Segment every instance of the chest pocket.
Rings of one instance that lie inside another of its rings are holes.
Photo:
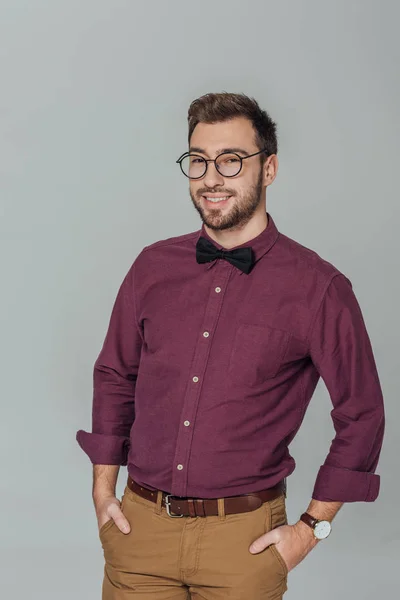
[[[255,324],[241,323],[237,328],[230,356],[228,369],[230,381],[249,386],[262,383],[264,380],[272,378],[276,375],[283,361],[287,349],[291,334],[287,331],[262,324]]]

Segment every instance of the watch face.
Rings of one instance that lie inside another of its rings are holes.
[[[330,522],[325,520],[321,520],[316,524],[314,528],[314,532],[315,536],[319,539],[323,539],[327,537],[330,533],[332,528]]]

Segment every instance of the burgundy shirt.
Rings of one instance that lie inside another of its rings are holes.
[[[267,227],[256,237],[236,247],[252,246],[257,261],[248,275],[221,257],[209,263],[196,262],[196,242],[201,234],[222,249],[202,228],[194,232],[161,240],[144,247],[131,266],[118,291],[104,343],[94,366],[94,389],[92,411],[92,432],[78,430],[76,439],[93,464],[126,465],[132,478],[152,489],[160,489],[177,496],[211,498],[238,495],[269,488],[295,471],[295,461],[287,448],[298,431],[318,381],[321,376],[333,401],[332,417],[335,435],[323,464],[316,475],[312,498],[323,501],[374,501],[379,494],[380,476],[375,473],[382,445],[385,423],[383,398],[371,344],[359,305],[347,277],[314,251],[279,232],[269,212]]]

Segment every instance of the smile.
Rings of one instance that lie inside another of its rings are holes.
[[[222,202],[227,200],[232,196],[222,196],[218,197],[204,196],[203,194],[203,198],[204,198],[208,201],[214,203]]]

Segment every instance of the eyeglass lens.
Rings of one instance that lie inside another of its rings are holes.
[[[186,176],[193,178],[198,178],[203,176],[206,172],[207,164],[205,160],[200,156],[191,154],[183,158],[181,162],[181,167]],[[216,158],[216,165],[217,169],[222,175],[227,177],[236,175],[240,171],[241,165],[241,160],[239,156],[235,154],[223,154]]]

